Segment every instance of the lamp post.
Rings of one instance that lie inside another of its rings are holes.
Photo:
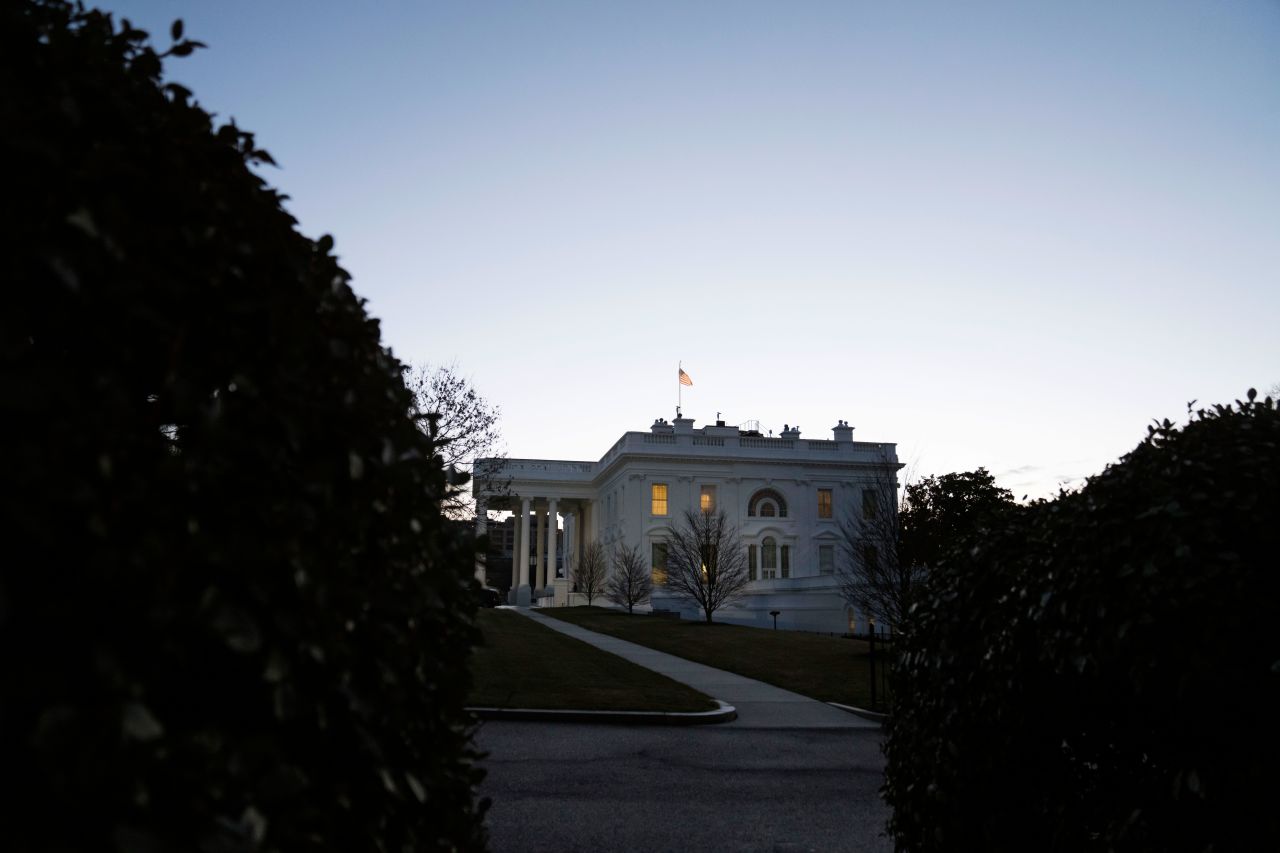
[[[876,631],[874,619],[869,619],[870,642],[869,647],[870,677],[870,694],[872,710],[875,710],[877,706],[877,686],[875,662],[876,635]]]
[[[775,632],[777,629],[777,618],[781,611],[775,610],[771,610],[770,614],[773,618],[773,625]]]

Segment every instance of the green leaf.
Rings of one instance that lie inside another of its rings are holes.
[[[140,703],[129,703],[122,709],[122,731],[126,737],[142,742],[147,742],[155,740],[163,736],[164,731],[162,726],[146,706]]]

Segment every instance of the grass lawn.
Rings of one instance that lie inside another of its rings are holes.
[[[710,698],[680,683],[550,629],[512,611],[487,609],[478,612],[478,620],[485,642],[474,650],[472,660],[473,688],[467,703],[474,707],[491,707],[590,710],[704,711],[718,707]]]
[[[820,700],[836,702],[870,708],[868,644],[863,641],[789,631],[669,619],[644,615],[630,615],[617,611],[598,607],[546,608],[538,612],[596,631],[771,684]],[[884,658],[882,649],[877,645],[877,674]]]

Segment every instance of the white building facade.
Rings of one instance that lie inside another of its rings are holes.
[[[678,417],[673,421],[657,420],[647,432],[627,432],[596,462],[525,459],[478,460],[476,465],[477,533],[485,533],[489,511],[508,511],[516,514],[510,602],[554,607],[583,602],[572,590],[575,561],[588,542],[599,542],[610,552],[615,545],[639,545],[660,579],[667,538],[686,510],[720,510],[735,524],[747,553],[751,580],[739,601],[716,612],[717,621],[772,627],[776,610],[779,628],[842,632],[866,628],[840,597],[837,567],[844,551],[841,523],[856,523],[885,482],[895,482],[899,465],[894,444],[852,441],[853,428],[841,420],[826,440],[803,439],[798,428],[786,427],[778,438],[723,423],[696,428],[692,419]],[[702,618],[693,606],[670,595],[656,583],[651,608],[680,611],[683,618]],[[545,556],[555,553],[555,532],[563,525],[564,577],[557,579]],[[483,582],[485,569],[481,561],[476,572]]]

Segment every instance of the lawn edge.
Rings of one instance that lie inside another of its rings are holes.
[[[868,720],[882,724],[888,719],[888,714],[878,712],[832,701],[828,701],[826,704]]]
[[[535,709],[513,708],[467,707],[467,711],[480,720],[493,720],[619,724],[632,725],[658,725],[681,726],[713,724],[732,721],[737,718],[736,708],[720,700],[713,700],[720,706],[715,710],[698,712],[628,711]]]
[[[558,607],[554,608],[532,608],[541,616],[557,620],[584,630],[627,642],[684,660],[723,671],[795,693],[883,725],[890,715],[823,698],[819,693],[824,691],[808,691],[799,689],[793,684],[781,683],[784,679],[777,679],[764,675],[743,671],[743,668],[683,656],[675,652],[633,637],[625,637],[588,627],[549,611],[565,611],[573,608]],[[720,623],[737,627],[767,630],[754,625],[737,625],[733,623]],[[643,614],[626,614],[611,608],[599,608],[630,616]]]

